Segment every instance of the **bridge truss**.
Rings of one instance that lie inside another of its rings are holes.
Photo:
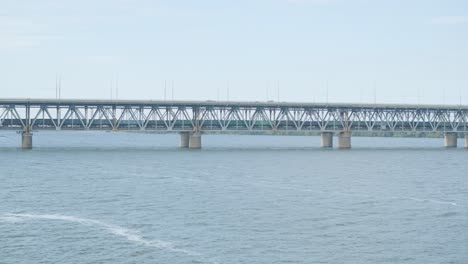
[[[124,131],[128,130],[178,132],[188,131],[201,132],[217,131],[222,132],[237,131],[260,132],[282,131],[291,132],[299,131],[334,132],[344,131],[419,132],[468,132],[468,106],[409,105],[371,104],[320,104],[298,103],[254,102],[176,101],[78,100],[52,100],[0,99],[0,130],[103,130]]]

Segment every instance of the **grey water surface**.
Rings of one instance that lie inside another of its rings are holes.
[[[468,263],[468,149],[444,149],[442,139],[368,138],[353,138],[353,150],[320,150],[318,137],[305,137],[204,135],[202,151],[177,149],[178,136],[128,133],[80,132],[39,132],[34,134],[34,150],[20,151],[20,136],[13,132],[1,132],[0,137],[0,263],[298,263]]]

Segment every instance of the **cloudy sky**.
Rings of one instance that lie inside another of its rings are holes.
[[[173,0],[0,0],[0,97],[55,97],[56,76],[60,74],[62,81],[62,98],[111,98],[111,89],[115,98],[117,82],[119,98],[162,99],[166,85],[166,97],[178,99],[196,99],[207,100],[226,99],[229,86],[229,100],[277,100],[278,94],[281,101],[324,101],[328,101],[347,102],[429,103],[468,103],[468,2],[464,0],[201,0],[194,1]]]

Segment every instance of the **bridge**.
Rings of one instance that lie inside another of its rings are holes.
[[[458,105],[418,105],[384,104],[328,103],[299,103],[277,102],[193,101],[112,100],[56,99],[0,99],[0,130],[21,130],[22,148],[27,149],[32,148],[33,131],[50,130],[69,131],[74,130],[128,131],[172,132],[180,134],[180,147],[196,149],[202,147],[202,134],[211,133],[253,133],[257,134],[286,133],[316,133],[321,135],[321,146],[325,148],[333,148],[333,136],[338,135],[338,148],[351,148],[351,137],[354,132],[362,134],[389,136],[400,134],[430,136],[445,135],[445,147],[457,147],[457,137],[465,136],[465,147],[468,148],[468,106]]]

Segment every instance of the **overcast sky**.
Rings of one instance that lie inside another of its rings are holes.
[[[226,100],[229,85],[229,100],[278,100],[277,84],[281,101],[326,101],[328,84],[328,100],[339,102],[374,102],[374,88],[377,102],[398,103],[460,103],[468,104],[468,0],[209,0],[184,1],[180,0],[0,0],[0,97],[55,98],[55,78],[60,73],[62,80],[62,98],[110,98],[112,89],[118,81],[118,98],[163,99],[165,79],[167,84],[167,99],[172,98],[172,86],[174,82],[174,99]]]

